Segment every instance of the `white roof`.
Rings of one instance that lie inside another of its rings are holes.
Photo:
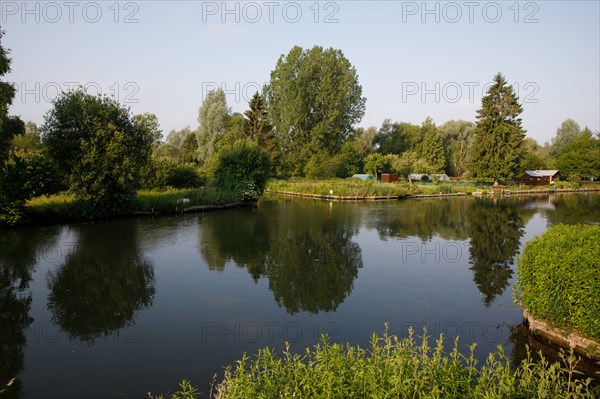
[[[533,177],[551,177],[555,175],[555,174],[559,172],[558,170],[536,170],[534,171],[526,171],[525,173]]]

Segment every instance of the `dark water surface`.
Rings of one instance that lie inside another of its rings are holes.
[[[406,337],[411,326],[420,334],[425,326],[432,335],[461,336],[462,347],[477,341],[476,355],[482,360],[500,344],[517,357],[524,346],[517,332],[523,315],[511,296],[516,277],[514,260],[525,242],[557,223],[600,223],[600,195],[562,195],[497,199],[460,198],[376,203],[333,203],[281,198],[263,201],[257,209],[240,209],[213,213],[0,231],[0,385],[17,376],[14,386],[0,398],[144,398],[147,392],[166,393],[184,378],[192,380],[206,394],[214,373],[222,375],[222,367],[264,346],[282,348],[286,340],[297,350],[317,342],[321,333],[328,333],[333,341],[367,345],[371,332],[382,332],[387,321],[391,332]]]

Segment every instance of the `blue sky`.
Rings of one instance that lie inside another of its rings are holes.
[[[0,25],[6,32],[2,46],[11,49],[12,70],[7,79],[15,83],[18,91],[10,112],[40,124],[57,92],[75,85],[87,86],[88,92],[114,95],[136,113],[149,112],[157,115],[164,132],[189,125],[196,128],[198,109],[207,91],[217,86],[225,88],[228,103],[234,112],[243,112],[253,92],[266,82],[280,55],[286,53],[295,45],[310,47],[316,45],[341,49],[357,70],[367,103],[366,113],[359,126],[380,126],[385,118],[419,124],[430,115],[438,125],[450,119],[474,120],[485,87],[499,71],[518,89],[524,109],[522,117],[527,134],[542,143],[551,139],[562,121],[571,118],[595,131],[600,129],[600,1],[459,1],[455,2],[369,1],[95,1],[1,1],[0,5]]]

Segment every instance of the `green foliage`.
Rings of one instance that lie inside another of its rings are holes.
[[[150,161],[144,168],[142,176],[142,187],[146,189],[163,189],[167,187],[178,188],[195,188],[206,184],[206,176],[201,174],[194,165],[179,163],[168,157],[153,157]]]
[[[420,158],[424,160],[431,168],[431,173],[444,173],[446,165],[445,151],[443,144],[443,140],[437,128],[431,119],[432,118],[427,118],[423,123],[421,129],[421,134],[423,138],[423,141],[420,147]]]
[[[557,159],[556,163],[562,175],[569,176],[587,177],[600,178],[600,139],[594,137],[590,131],[586,128],[577,138],[564,148],[562,152]]]
[[[27,122],[25,125],[25,130],[24,134],[14,137],[12,142],[12,146],[14,149],[29,150],[38,150],[42,148],[41,141],[41,136],[38,128],[36,124],[32,122]]]
[[[456,121],[452,120],[441,125],[438,129],[443,138],[448,162],[446,170],[449,176],[461,176],[468,171],[468,159],[471,146],[475,132],[475,123],[461,120]]]
[[[271,73],[270,82],[266,89],[269,117],[274,129],[278,146],[281,152],[283,172],[302,173],[304,166],[312,155],[319,151],[324,151],[331,155],[337,154],[344,142],[352,135],[352,126],[360,120],[364,114],[366,100],[362,95],[362,88],[358,82],[358,76],[355,69],[341,51],[331,48],[327,49],[317,46],[307,50],[294,46],[287,55],[282,55]]]
[[[268,153],[256,143],[249,141],[239,141],[234,144],[223,146],[211,161],[210,167],[214,180],[214,185],[220,189],[233,192],[241,202],[251,201],[255,201],[264,191],[270,172],[270,161]]]
[[[574,120],[569,118],[562,122],[561,126],[557,129],[555,137],[552,139],[552,143],[549,149],[550,153],[553,157],[559,157],[579,136],[581,132],[579,124]]]
[[[157,145],[153,154],[156,157],[167,157],[173,159],[174,161],[186,163],[192,163],[196,162],[198,153],[198,142],[196,137],[196,133],[191,130],[189,126],[188,126],[180,130],[171,130],[167,136],[165,143]]]
[[[383,183],[370,180],[366,181],[351,178],[343,179],[318,180],[296,179],[286,180],[274,180],[269,183],[268,189],[280,191],[310,194],[325,195],[360,197],[383,196],[396,196],[403,197],[415,193],[416,187],[413,185],[404,185],[393,183]]]
[[[539,170],[550,169],[553,165],[553,161],[547,149],[539,145],[535,139],[529,137],[524,140],[525,153],[521,167],[523,172],[529,170]]]
[[[595,398],[587,381],[574,380],[574,360],[573,356],[564,356],[566,365],[564,369],[557,363],[549,364],[545,359],[535,364],[529,353],[522,364],[513,370],[503,348],[499,346],[497,353],[490,353],[485,363],[479,366],[474,354],[475,345],[470,345],[470,353],[467,357],[458,351],[458,337],[450,352],[444,352],[444,338],[440,336],[432,346],[425,330],[419,343],[411,330],[408,337],[401,339],[386,332],[382,335],[373,334],[368,348],[333,343],[325,335],[317,345],[294,355],[288,346],[281,355],[268,348],[260,350],[252,359],[245,355],[234,365],[227,368],[222,382],[217,385],[214,399],[257,398],[326,398],[330,399],[365,398],[446,398],[451,399],[490,398]]]
[[[379,153],[373,153],[364,158],[364,168],[365,172],[375,175],[376,179],[379,174],[383,172],[387,172],[391,170],[393,158],[388,155],[383,155]]]
[[[482,98],[482,107],[478,110],[476,131],[470,154],[471,171],[474,177],[500,179],[515,179],[521,171],[521,164],[524,151],[523,142],[525,132],[522,127],[519,116],[523,110],[511,85],[508,85],[505,79],[500,73],[494,77],[494,83],[488,90],[487,95]]]
[[[163,395],[155,396],[149,395],[149,399],[195,399],[199,397],[199,392],[197,388],[192,385],[189,381],[184,380],[180,383],[179,390],[171,394],[166,397]]]
[[[392,123],[390,119],[386,119],[382,124],[374,139],[374,141],[378,146],[377,152],[384,154],[400,154],[406,151],[414,150],[421,140],[421,136],[419,126],[404,122],[400,123],[396,122]]]
[[[211,91],[207,93],[206,97],[199,110],[199,118],[198,116],[199,127],[196,133],[198,148],[198,159],[201,164],[205,165],[211,156],[218,151],[220,143],[219,142],[227,132],[227,122],[230,112],[226,102],[225,93],[220,88],[215,91]]]
[[[126,212],[133,200],[140,181],[141,170],[148,162],[152,146],[157,140],[160,134],[155,116],[146,114],[132,117],[128,109],[108,98],[92,96],[79,90],[61,94],[56,100],[53,109],[45,116],[45,123],[42,128],[44,143],[47,147],[50,155],[70,184],[70,189],[86,208],[90,215],[99,216],[108,216]]]
[[[341,160],[338,156],[333,157],[323,151],[319,151],[310,157],[304,168],[304,173],[308,178],[323,179],[338,177],[342,177],[345,173]]]
[[[528,312],[535,317],[545,320],[555,327],[569,331],[574,331],[600,342],[600,280],[598,276],[598,266],[600,262],[600,226],[588,225],[557,225],[545,232],[541,237],[537,237],[527,243],[518,261],[518,278],[519,298]]]
[[[9,116],[8,111],[15,94],[15,88],[11,83],[0,81],[0,225],[5,224],[14,224],[20,219],[22,212],[24,202],[30,195],[29,191],[23,186],[24,180],[21,170],[24,166],[20,159],[11,155],[12,142],[15,137],[23,134],[25,130],[25,124],[17,117]],[[0,28],[0,78],[10,71],[11,60],[8,56],[9,50],[5,50],[1,43],[4,32]]]

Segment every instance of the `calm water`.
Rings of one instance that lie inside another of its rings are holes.
[[[334,341],[366,345],[372,331],[383,332],[385,322],[396,335],[407,336],[410,326],[421,333],[424,326],[433,334],[460,335],[463,343],[478,342],[477,355],[481,360],[499,344],[506,345],[508,353],[518,356],[522,311],[512,301],[512,286],[515,282],[515,257],[526,241],[557,223],[600,222],[600,195],[567,195],[496,200],[470,198],[351,204],[282,199],[263,201],[257,209],[243,209],[203,214],[0,231],[0,385],[17,375],[15,387],[1,398],[140,398],[148,392],[166,393],[183,378],[190,379],[206,393],[213,375],[244,354],[265,346],[281,348],[287,339],[298,350],[317,341],[321,333],[328,333]]]

